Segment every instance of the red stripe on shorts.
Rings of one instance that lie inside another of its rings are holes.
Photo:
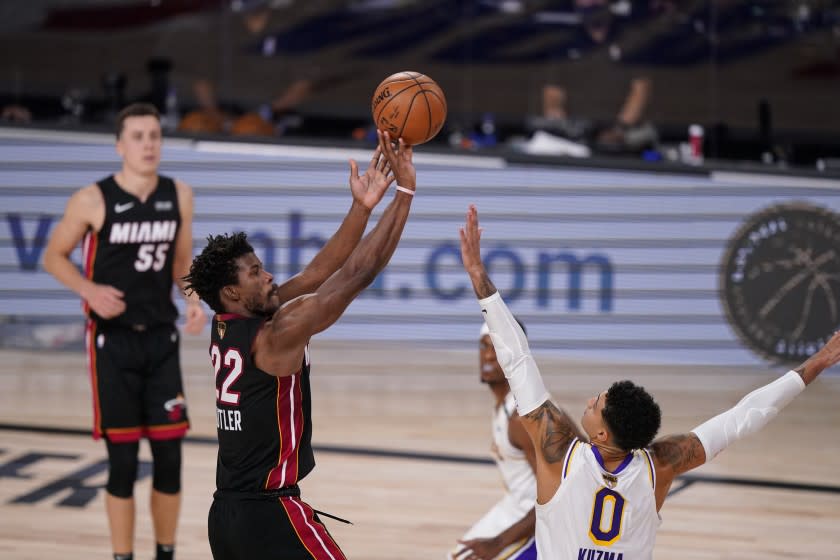
[[[144,431],[148,439],[157,441],[183,438],[188,430],[189,428],[189,421],[184,421],[175,424],[171,424],[146,427]]]
[[[314,511],[309,505],[297,498],[283,498],[279,501],[284,508],[300,541],[315,560],[346,560],[344,554],[329,534],[325,527],[319,522],[314,520]]]
[[[86,345],[89,375],[92,391],[93,423],[93,427],[92,434],[94,439],[98,440],[104,435],[101,428],[101,413],[98,386],[96,363],[95,341],[96,333],[95,323],[88,319],[86,327]]]

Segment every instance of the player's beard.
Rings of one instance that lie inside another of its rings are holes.
[[[255,316],[270,317],[279,309],[279,305],[273,301],[271,296],[273,291],[268,298],[262,299],[254,299],[246,301],[245,306],[247,310]]]

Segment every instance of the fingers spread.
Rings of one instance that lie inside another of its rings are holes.
[[[382,154],[380,146],[377,146],[374,152],[370,163],[370,167],[376,167],[381,164],[381,156]]]

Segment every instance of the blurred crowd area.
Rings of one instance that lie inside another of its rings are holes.
[[[107,129],[120,108],[130,101],[149,101],[158,106],[169,134],[270,139],[294,137],[373,142],[370,97],[380,80],[403,69],[423,72],[437,81],[446,92],[449,110],[446,126],[432,145],[467,151],[506,151],[573,157],[611,156],[699,163],[705,158],[759,162],[767,165],[824,167],[840,160],[840,0],[32,0],[0,3],[0,103],[3,121],[16,124]]]

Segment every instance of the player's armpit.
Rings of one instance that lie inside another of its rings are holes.
[[[526,427],[531,435],[536,445],[538,455],[550,464],[561,462],[564,458],[569,445],[574,438],[579,437],[578,429],[566,413],[549,400],[522,417],[528,420]]]
[[[306,294],[286,303],[268,320],[257,334],[254,344],[253,352],[256,366],[269,374],[279,377],[289,376],[298,371],[305,348],[313,332],[312,322],[317,315],[317,299],[315,294]]]
[[[704,447],[698,437],[693,433],[679,434],[666,436],[655,441],[650,448],[653,454],[655,463],[658,468],[664,468],[670,471],[675,476],[684,473],[700,466],[706,462],[706,455]]]

